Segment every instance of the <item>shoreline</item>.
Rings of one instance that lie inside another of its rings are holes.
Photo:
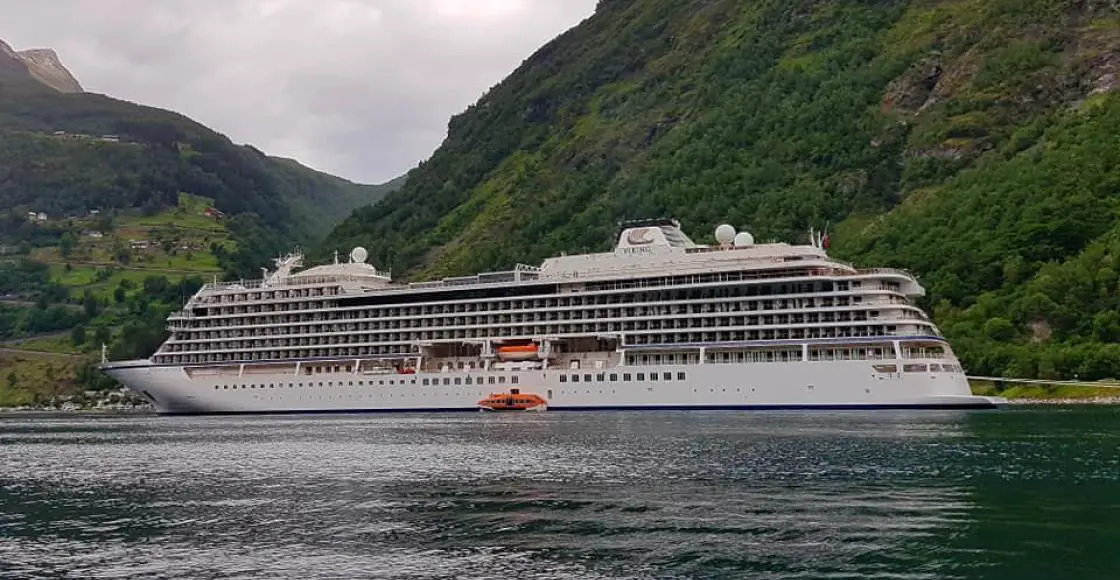
[[[22,416],[35,415],[140,415],[159,416],[151,406],[113,407],[71,407],[65,408],[20,406],[22,407],[0,407],[0,417],[18,415]],[[1120,396],[1115,397],[1097,397],[1075,398],[1062,397],[1048,398],[1012,398],[1007,400],[1007,407],[1045,406],[1120,405]]]
[[[1112,397],[1099,397],[1077,398],[1060,397],[1052,398],[1018,398],[1008,399],[1008,405],[1116,405],[1120,405],[1120,396],[1114,396]]]

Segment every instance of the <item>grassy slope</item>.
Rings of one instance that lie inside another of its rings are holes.
[[[203,212],[213,200],[181,193],[178,206],[152,215],[123,214],[114,220],[114,230],[97,239],[83,235],[70,256],[63,258],[58,247],[38,248],[30,255],[35,261],[51,264],[53,278],[78,293],[89,288],[100,298],[110,300],[113,291],[122,280],[129,280],[138,285],[149,275],[162,275],[174,282],[186,276],[196,275],[208,278],[222,274],[217,259],[210,251],[211,244],[217,243],[231,249],[234,243],[223,222],[204,216]],[[125,264],[117,260],[114,249],[129,248],[130,259]],[[147,241],[153,246],[143,250],[130,248],[131,241]],[[75,228],[80,230],[91,223],[80,220],[74,222]],[[160,240],[167,240],[170,251],[161,246]],[[183,249],[183,244],[194,249]]]
[[[220,274],[217,259],[208,249],[213,242],[230,248],[233,243],[222,221],[203,216],[203,212],[213,200],[181,193],[178,206],[152,215],[124,214],[115,218],[113,231],[98,239],[82,236],[69,257],[63,258],[58,247],[40,248],[33,252],[32,259],[52,264],[52,279],[70,289],[72,296],[79,296],[89,288],[106,309],[91,324],[119,325],[125,313],[114,302],[114,290],[125,280],[131,281],[134,287],[140,287],[148,276],[163,276],[173,283],[187,276],[212,277]],[[11,341],[1,347],[25,352],[0,352],[0,406],[28,405],[55,395],[74,395],[84,388],[77,379],[77,370],[80,365],[99,356],[99,347],[91,342],[74,345],[67,331]],[[160,247],[130,250],[128,264],[123,264],[115,259],[114,247],[127,247],[130,240],[156,241],[168,239],[171,253]],[[76,220],[71,227],[79,231],[91,225],[87,220]],[[181,243],[199,248],[192,251],[179,249]]]
[[[82,390],[76,379],[77,360],[70,357],[52,357],[37,355],[0,352],[0,407],[24,406],[47,400],[52,396],[74,394]]]

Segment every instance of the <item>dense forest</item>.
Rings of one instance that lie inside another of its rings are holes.
[[[536,262],[553,254],[608,249],[619,219],[673,215],[701,240],[720,222],[754,231],[756,238],[803,242],[806,228],[835,223],[833,254],[858,264],[899,266],[914,270],[928,290],[926,302],[972,373],[1054,378],[1120,376],[1117,200],[1120,195],[1120,15],[1108,0],[934,0],[893,2],[684,0],[602,0],[593,16],[542,48],[449,124],[447,138],[433,156],[410,173],[406,185],[373,206],[359,209],[329,236],[322,251],[364,244],[378,264],[414,279]]]

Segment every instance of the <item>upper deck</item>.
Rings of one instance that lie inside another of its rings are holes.
[[[355,247],[348,261],[318,266],[297,272],[302,257],[293,255],[277,261],[277,270],[260,280],[206,284],[195,298],[212,297],[218,300],[260,289],[306,289],[299,296],[315,295],[313,289],[332,287],[347,295],[370,295],[457,290],[523,284],[554,284],[576,290],[583,288],[631,287],[643,280],[676,279],[680,277],[734,273],[737,280],[817,276],[844,277],[887,277],[895,279],[904,295],[922,295],[925,291],[907,271],[886,268],[858,269],[850,264],[830,258],[821,244],[794,245],[779,243],[755,244],[749,234],[742,232],[726,240],[715,246],[696,244],[683,233],[673,220],[648,220],[629,224],[621,230],[615,248],[609,252],[558,256],[546,259],[539,267],[521,264],[510,270],[408,283],[393,283],[390,274],[365,263],[366,251]]]

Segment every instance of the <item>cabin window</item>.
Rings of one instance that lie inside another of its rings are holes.
[[[460,377],[456,377],[454,380],[454,384],[456,385],[460,385],[462,383],[462,379]]]
[[[664,372],[662,378],[667,381],[672,379],[672,373],[668,372]]]
[[[583,378],[584,382],[591,382],[592,380],[592,375],[590,374],[585,374]]]
[[[519,377],[515,375],[511,377],[511,382],[514,384],[518,384],[519,382]]]
[[[465,378],[465,384],[467,385],[471,385],[473,384],[472,377],[469,376]]]
[[[579,375],[575,374],[572,374],[574,375],[571,375],[571,380],[573,383],[577,383],[581,380],[580,379]]]
[[[567,381],[567,375],[560,375],[559,379],[561,383],[566,383]]]
[[[630,373],[624,373],[623,376],[623,381],[631,381],[631,377],[632,378]]]
[[[686,380],[686,376],[685,372],[678,372],[677,375],[677,380],[683,381]]]
[[[651,373],[650,374],[650,381],[657,381],[658,379],[658,373],[654,372],[653,372]]]
[[[613,373],[611,375],[610,373],[609,380],[613,382],[614,382],[618,380],[618,375]]]
[[[637,373],[636,376],[636,380],[639,381],[644,381],[645,379],[645,374],[643,373]]]
[[[449,378],[445,378],[443,379],[443,383],[446,387],[446,385],[450,385],[450,380]]]
[[[496,383],[495,378],[494,376],[490,376],[489,378],[488,376],[488,384],[492,385]]]

